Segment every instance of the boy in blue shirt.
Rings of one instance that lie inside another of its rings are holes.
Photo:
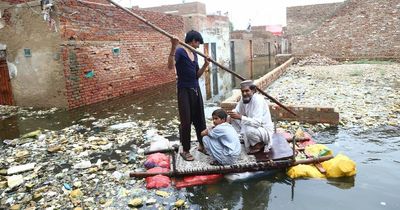
[[[222,109],[217,109],[212,113],[212,117],[214,126],[208,129],[206,129],[201,133],[203,137],[203,143],[206,150],[215,160],[212,165],[220,164],[221,165],[231,165],[235,163],[239,157],[241,152],[241,146],[238,134],[232,125],[226,122],[228,114]]]

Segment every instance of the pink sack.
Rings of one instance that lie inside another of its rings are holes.
[[[167,168],[169,169],[170,167],[170,160],[169,156],[161,153],[154,153],[156,154],[152,154],[148,156],[147,155],[147,159],[144,164],[145,167],[148,168],[158,167]]]
[[[158,188],[162,188],[169,187],[171,182],[170,178],[166,176],[162,175],[154,175],[156,176],[147,177],[146,180],[146,187],[147,189]]]

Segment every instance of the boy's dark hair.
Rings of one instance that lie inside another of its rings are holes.
[[[199,32],[193,30],[189,31],[186,35],[185,39],[185,43],[189,43],[193,41],[193,40],[195,41],[199,41],[201,45],[202,44],[204,43],[203,40],[202,36]]]
[[[212,113],[212,116],[216,116],[220,118],[221,119],[222,119],[226,120],[228,115],[227,114],[225,111],[226,110],[220,109],[216,109],[218,110],[214,110]]]

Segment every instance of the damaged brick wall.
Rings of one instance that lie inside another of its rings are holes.
[[[271,54],[276,54],[274,47],[274,44],[273,44],[275,40],[278,40],[278,38],[274,36],[271,32],[267,31],[261,31],[253,30],[253,28],[251,32],[253,35],[253,54],[256,56],[265,56]]]
[[[304,27],[312,30],[306,34],[293,35],[290,39],[292,44],[292,54],[299,57],[305,56],[317,53],[341,60],[348,59],[392,59],[399,60],[400,56],[400,5],[399,1],[389,0],[383,0],[379,1],[371,0],[347,0],[335,10],[336,7],[331,9],[336,12],[323,21],[316,27]],[[304,24],[304,20],[301,17],[304,11],[315,11],[315,5],[305,6],[288,9],[288,30],[294,33],[293,30],[300,24]],[[304,30],[297,27],[298,30],[305,31]],[[296,12],[298,8],[301,12]]]
[[[170,46],[170,40],[153,29],[105,1],[98,0],[88,1],[60,1],[57,5],[61,35],[64,41],[61,48],[64,65],[64,71],[66,79],[67,95],[69,107],[72,108],[97,102],[174,81],[175,77],[175,72],[167,69],[167,62]],[[182,18],[154,12],[138,10],[132,11],[170,33],[180,37],[184,36]],[[120,53],[113,54],[113,49],[117,50],[119,47]]]
[[[206,20],[206,6],[204,3],[196,2],[189,2],[187,3],[178,4],[172,5],[164,5],[155,7],[143,8],[145,10],[166,13],[179,16],[183,16],[184,24],[184,31],[186,32],[192,30],[200,31],[205,27],[204,23]]]
[[[336,12],[344,5],[343,1],[338,3],[320,4],[304,6],[287,7],[287,35],[293,35],[308,34],[322,24],[325,20],[329,19],[336,14]]]

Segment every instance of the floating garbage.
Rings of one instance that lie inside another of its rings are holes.
[[[73,168],[78,169],[83,169],[90,168],[92,165],[90,161],[86,160],[87,161],[83,161],[78,163],[73,166]]]
[[[136,127],[137,125],[136,123],[132,122],[128,122],[126,123],[122,123],[110,126],[109,128],[108,126],[108,130],[121,130],[129,128]]]
[[[36,138],[41,134],[41,130],[35,130],[37,131],[33,131],[28,133],[21,136],[21,138]]]
[[[11,167],[7,170],[7,174],[10,175],[22,172],[29,171],[34,169],[36,163],[30,163],[28,164],[15,166]]]

